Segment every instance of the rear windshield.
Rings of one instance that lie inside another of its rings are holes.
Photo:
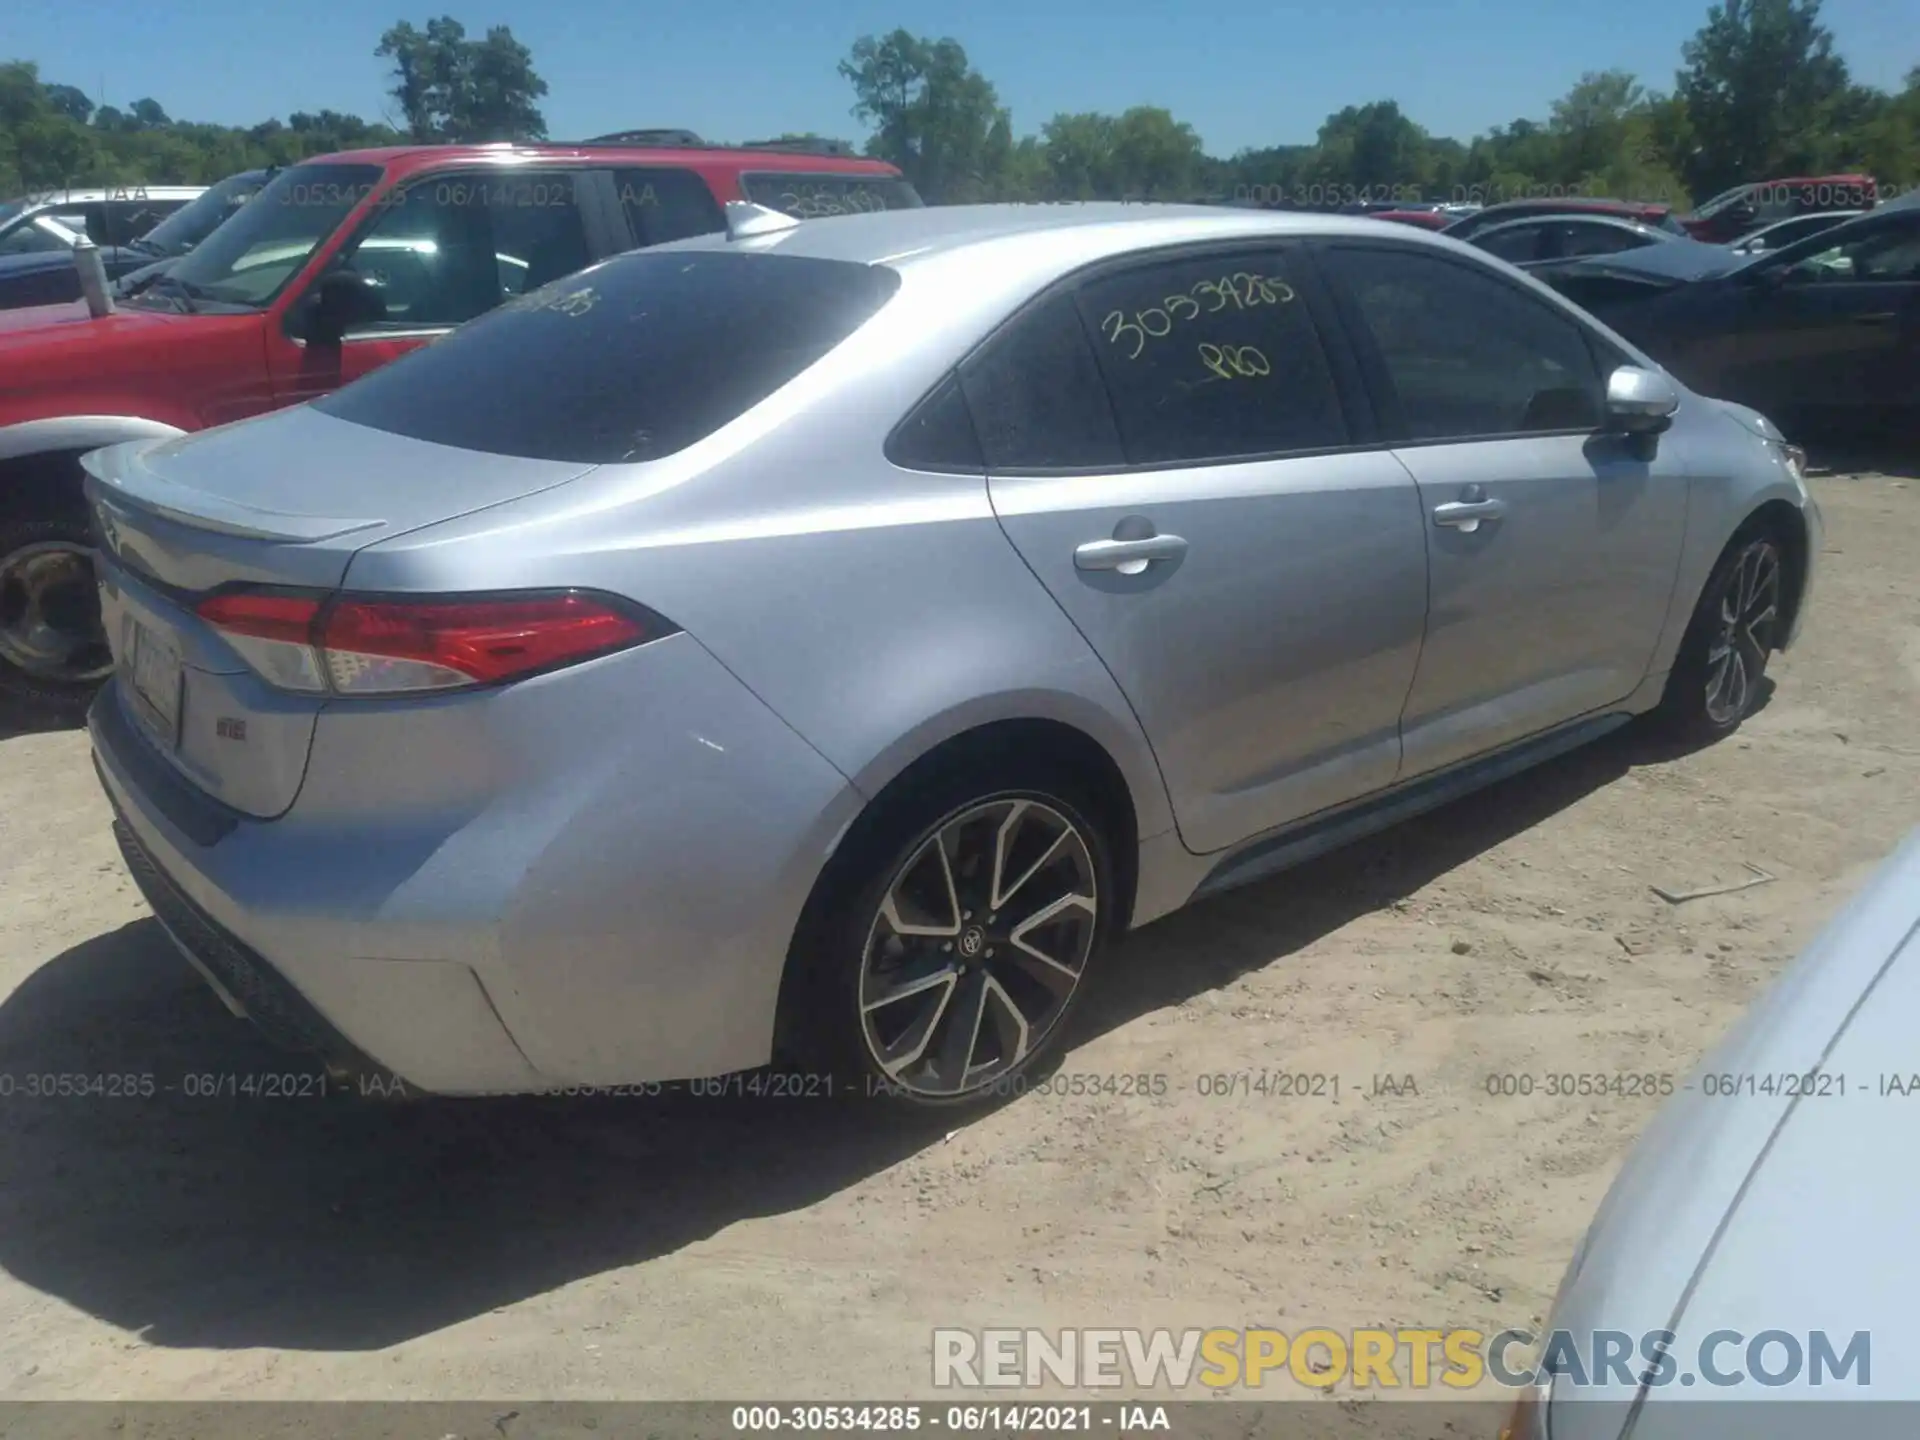
[[[897,271],[843,261],[735,252],[636,251],[533,292],[454,330],[446,337],[314,403],[316,408],[343,420],[434,443],[497,454],[586,463],[652,460],[684,449],[743,414],[821,359],[882,307],[900,285]]]
[[[749,201],[805,219],[892,209],[921,208],[924,201],[904,178],[865,174],[749,173],[741,177],[741,189]]]

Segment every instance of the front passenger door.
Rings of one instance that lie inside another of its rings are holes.
[[[1185,845],[1209,853],[1390,784],[1399,769],[1398,717],[1414,672],[1425,603],[1424,541],[1415,488],[1405,469],[1355,427],[1305,281],[1284,249],[1195,252],[1111,269],[1030,309],[961,369],[962,387],[986,456],[992,505],[1013,544],[1105,664],[1134,709],[1159,761]]]
[[[1428,622],[1418,670],[1403,717],[1404,777],[1411,778],[1516,741],[1626,698],[1645,676],[1673,588],[1686,515],[1686,478],[1674,461],[1636,459],[1623,439],[1600,433],[1604,388],[1599,341],[1564,311],[1481,265],[1411,248],[1368,242],[1329,242],[1320,255],[1337,282],[1376,402],[1398,442],[1395,452],[1418,482],[1429,568]]]

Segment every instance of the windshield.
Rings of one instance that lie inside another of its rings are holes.
[[[742,253],[639,251],[530,293],[454,330],[446,337],[314,403],[315,408],[346,421],[443,445],[518,457],[598,463],[653,460],[687,447],[749,410],[826,355],[876,313],[899,287],[897,270],[837,260]]]
[[[893,209],[923,207],[923,200],[905,179],[881,175],[843,174],[763,173],[742,175],[742,190],[750,201],[803,219]]]
[[[183,254],[201,242],[263,187],[268,172],[254,171],[230,177],[209,188],[200,196],[164,220],[145,235],[139,248],[167,255]]]
[[[0,228],[4,228],[24,212],[29,204],[25,199],[10,202],[0,203]]]
[[[378,185],[384,173],[380,166],[361,164],[312,164],[292,167],[277,174],[259,193],[180,260],[167,277],[196,298],[260,309],[272,300],[356,205]]]

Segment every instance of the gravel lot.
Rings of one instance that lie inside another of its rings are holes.
[[[1150,926],[1127,944],[1083,1015],[1063,1076],[1147,1076],[1162,1095],[1031,1095],[954,1133],[884,1118],[860,1100],[364,1104],[348,1099],[190,1098],[190,1076],[289,1070],[224,1011],[161,936],[119,864],[81,734],[0,738],[0,1087],[0,1261],[0,1394],[12,1398],[931,1398],[929,1329],[938,1325],[1502,1326],[1535,1320],[1651,1100],[1490,1096],[1489,1075],[1682,1074],[1920,816],[1920,481],[1901,467],[1818,480],[1830,537],[1807,631],[1763,710],[1729,743],[1677,757],[1621,736],[1309,867]],[[152,1075],[153,1099],[25,1099],[30,1073]],[[1338,1095],[1210,1094],[1207,1075],[1325,1075]],[[1650,893],[1741,879],[1749,862],[1778,878],[1753,890],[1672,907]]]

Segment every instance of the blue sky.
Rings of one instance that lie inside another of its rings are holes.
[[[857,36],[895,28],[958,39],[1012,110],[1017,133],[1030,133],[1055,112],[1161,104],[1194,126],[1214,155],[1251,145],[1310,142],[1324,115],[1346,104],[1391,97],[1428,130],[1464,138],[1519,116],[1540,117],[1583,71],[1622,67],[1661,87],[1670,86],[1682,43],[1706,18],[1705,0],[1312,0],[1291,4],[1220,0],[1205,4],[1119,0],[719,0],[709,3],[620,4],[612,0],[490,0],[478,7],[442,0],[405,12],[398,0],[323,0],[317,4],[223,0],[6,0],[0,57],[37,60],[45,78],[74,84],[119,106],[149,94],[174,117],[237,124],[323,107],[374,117],[387,110],[384,64],[372,55],[381,32],[397,20],[451,13],[474,35],[503,22],[528,46],[551,91],[544,106],[551,133],[560,139],[637,126],[682,126],[720,139],[754,139],[792,129],[857,138],[849,88],[834,68]],[[1920,57],[1920,13],[1915,0],[1828,0],[1823,14],[1857,80],[1893,88]]]

